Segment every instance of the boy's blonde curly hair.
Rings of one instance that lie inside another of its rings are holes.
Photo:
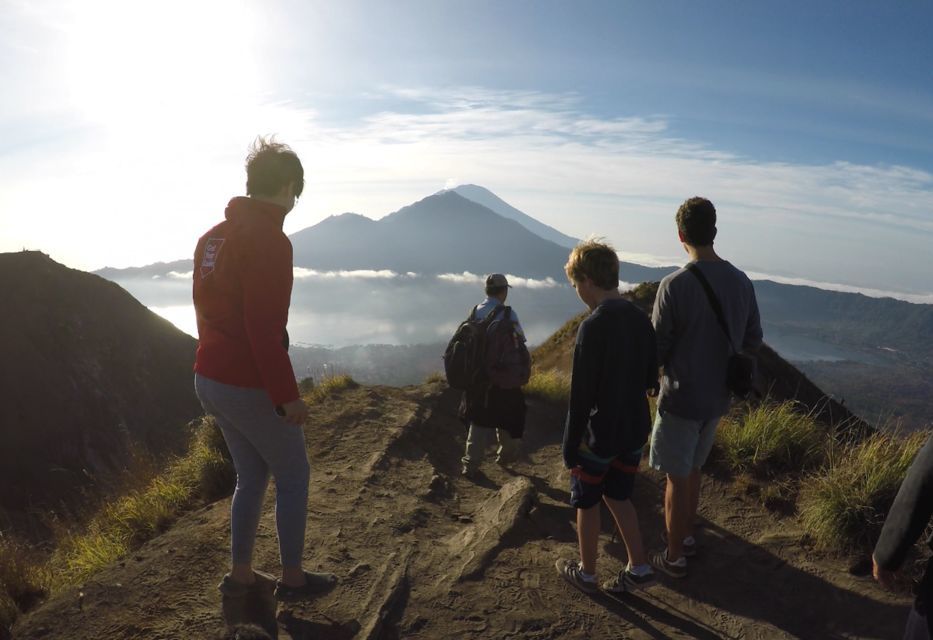
[[[587,276],[598,287],[605,290],[617,289],[619,285],[619,262],[617,253],[611,245],[599,238],[594,237],[582,241],[574,247],[565,266],[565,271],[571,283],[582,282]]]

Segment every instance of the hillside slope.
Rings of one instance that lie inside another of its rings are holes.
[[[865,423],[836,400],[828,396],[803,373],[764,343],[758,354],[758,388],[771,399],[776,401],[795,400],[812,412],[816,418],[825,423],[836,424],[843,422],[865,427]],[[533,352],[534,365],[540,370],[554,369],[568,375],[570,374],[573,349],[579,324],[588,314],[584,312],[570,320]],[[623,295],[650,316],[659,283],[644,283]]]
[[[560,460],[561,409],[531,401],[525,444],[526,457],[508,469],[484,462],[483,476],[474,484],[457,475],[465,431],[454,415],[458,395],[439,384],[401,389],[378,387],[343,391],[316,406],[306,427],[312,474],[305,559],[308,567],[334,570],[341,580],[335,591],[308,603],[278,606],[282,639],[410,638],[704,638],[892,638],[900,632],[909,599],[880,592],[870,581],[852,579],[838,561],[817,557],[800,544],[801,533],[791,519],[778,519],[716,480],[704,478],[701,555],[691,563],[692,577],[680,582],[665,580],[650,590],[615,598],[602,595],[587,597],[566,585],[553,571],[556,557],[576,554],[573,512],[568,506],[567,475]],[[223,501],[189,515],[119,565],[110,567],[83,586],[80,602],[77,588],[62,593],[21,619],[14,628],[14,638],[207,639],[222,625],[216,583],[227,567],[229,502]],[[646,539],[653,544],[660,540],[662,478],[647,472],[637,480],[635,498]],[[260,568],[275,571],[277,556],[272,495],[268,496],[260,527],[255,563]],[[623,566],[624,550],[604,529],[599,566],[604,577]]]
[[[0,315],[0,486],[0,528],[28,509],[74,504],[84,499],[80,489],[94,482],[105,482],[109,473],[123,468],[132,453],[158,454],[179,448],[186,442],[185,424],[201,412],[190,381],[196,341],[153,313],[112,282],[90,274],[66,268],[38,252],[0,253],[0,289],[3,293],[6,313]]]

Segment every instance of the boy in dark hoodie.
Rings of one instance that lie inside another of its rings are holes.
[[[651,425],[647,395],[657,393],[658,375],[655,334],[649,319],[643,312],[622,297],[618,290],[619,257],[611,246],[589,239],[573,248],[565,270],[579,297],[593,311],[579,327],[573,358],[570,403],[563,439],[563,456],[566,467],[571,470],[571,505],[577,509],[578,538],[581,560],[558,559],[556,566],[559,574],[577,588],[590,593],[597,591],[596,565],[600,524],[600,501],[605,503],[619,527],[628,555],[628,564],[617,576],[602,585],[607,591],[616,593],[653,584],[655,577],[644,549],[636,512],[630,500],[634,482]]]

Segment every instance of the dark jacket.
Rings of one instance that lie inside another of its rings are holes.
[[[657,350],[654,329],[644,313],[623,298],[603,301],[580,325],[573,357],[570,402],[563,439],[563,456],[568,469],[580,463],[578,451],[583,441],[593,454],[601,458],[612,458],[641,449],[647,440],[651,428],[649,407],[646,391],[658,387]]]
[[[933,513],[933,438],[930,438],[920,450],[911,465],[885,521],[881,534],[874,550],[874,558],[882,569],[894,571],[901,567],[911,546],[916,543],[924,531]],[[929,615],[933,597],[933,573],[929,564],[918,591],[917,609],[928,615],[928,621],[933,620],[933,616]]]
[[[479,427],[502,429],[509,432],[511,438],[522,438],[524,429],[526,410],[526,405],[522,388],[504,389],[489,385],[480,385],[464,392],[460,403],[459,416],[465,425],[472,424]]]

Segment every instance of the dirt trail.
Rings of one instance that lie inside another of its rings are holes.
[[[281,639],[506,638],[899,638],[908,600],[881,592],[868,580],[850,577],[841,561],[809,556],[799,543],[801,533],[791,518],[780,519],[734,493],[730,486],[707,477],[704,481],[700,556],[690,564],[691,577],[683,581],[665,580],[650,590],[615,598],[604,595],[589,597],[570,588],[554,573],[554,559],[577,553],[572,511],[567,505],[567,477],[560,460],[561,415],[553,407],[531,402],[525,442],[526,457],[509,468],[498,467],[489,455],[475,484],[458,476],[465,431],[455,417],[456,395],[437,386],[400,389],[375,387],[345,391],[315,409],[306,429],[312,466],[306,553],[307,567],[333,570],[341,580],[336,590],[310,603],[278,606]],[[219,596],[215,587],[227,564],[229,499],[183,517],[171,530],[85,585],[80,608],[77,588],[61,594],[24,618],[14,627],[14,638],[162,639],[209,638],[221,627]],[[648,472],[637,480],[635,500],[648,542],[660,539],[662,478]],[[274,571],[278,562],[272,496],[268,496],[257,544],[256,567]],[[625,551],[604,525],[599,570],[603,578],[622,567]]]

